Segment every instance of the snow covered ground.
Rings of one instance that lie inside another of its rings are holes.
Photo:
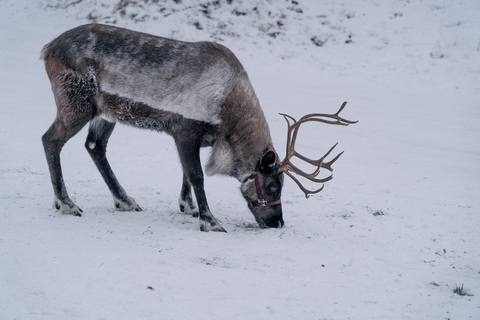
[[[0,319],[450,319],[455,320],[480,319],[480,87],[480,2],[447,0],[241,1],[197,1],[1,0],[0,11]],[[94,20],[188,41],[216,40],[230,47],[246,67],[268,120],[277,151],[283,156],[286,126],[278,111],[298,117],[311,112],[335,112],[344,100],[349,102],[342,115],[361,122],[347,128],[313,124],[304,128],[298,147],[313,158],[337,142],[345,154],[336,162],[334,178],[321,193],[306,200],[295,184],[287,178],[282,196],[285,224],[281,229],[258,230],[233,178],[207,177],[206,189],[212,211],[229,233],[200,233],[196,219],[178,212],[177,200],[181,184],[181,170],[171,137],[118,125],[111,139],[108,153],[111,164],[127,192],[144,208],[142,212],[115,212],[110,194],[84,148],[85,129],[68,142],[61,154],[65,179],[71,197],[84,211],[82,218],[61,215],[51,207],[53,194],[40,137],[55,118],[55,104],[40,56],[42,46],[69,28]],[[452,292],[463,285],[466,296]]]

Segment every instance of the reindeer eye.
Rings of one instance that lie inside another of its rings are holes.
[[[275,185],[270,185],[269,188],[272,193],[275,193],[278,189],[279,188]]]

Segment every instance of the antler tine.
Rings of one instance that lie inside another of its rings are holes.
[[[293,117],[287,114],[282,113],[278,113],[284,117],[289,125],[290,127],[290,124],[287,118],[290,118],[295,123],[296,121]]]
[[[332,167],[331,166],[343,153],[343,151],[339,154],[333,159],[329,162],[325,163],[324,160],[332,151],[338,144],[338,142],[333,146],[332,146],[328,152],[324,154],[321,158],[317,160],[313,160],[306,157],[300,154],[295,151],[294,155],[298,157],[300,159],[308,163],[313,165],[318,166],[318,169],[314,171],[318,174],[317,170],[319,171],[321,166],[322,167],[329,170],[329,171],[333,171]]]
[[[331,175],[325,178],[321,178],[321,179],[316,178],[320,170],[320,164],[318,167],[313,173],[309,174],[306,173],[291,163],[288,163],[288,164],[285,169],[283,168],[279,171],[284,172],[292,172],[298,175],[306,178],[313,182],[316,182],[321,183],[326,182],[332,179],[334,177]]]
[[[297,121],[291,116],[286,114],[280,113],[279,114],[283,116],[287,123],[288,128],[287,129],[287,155],[288,153],[288,149],[290,144],[291,136],[291,132],[293,128],[293,126]],[[293,121],[293,125],[290,124],[290,121],[287,119],[291,119]]]
[[[345,107],[347,103],[348,102],[344,102],[336,113],[332,114],[317,113],[309,114],[306,115],[299,119],[298,124],[299,125],[302,123],[309,121],[314,121],[321,122],[329,124],[340,125],[348,126],[350,124],[354,124],[358,122],[359,121],[351,121],[338,116]],[[323,119],[313,118],[315,117],[322,117],[329,118],[337,120],[338,121],[331,121]]]
[[[340,108],[335,115],[336,116],[340,119],[339,120],[348,124],[354,124],[358,122],[358,119],[357,121],[353,121],[347,120],[343,118],[339,117],[339,115],[341,112],[345,107],[347,103],[348,102],[344,101]]]
[[[343,151],[340,153],[330,161],[325,163],[325,161],[322,165],[322,167],[330,171],[333,171],[333,167],[332,169],[331,165],[345,152]]]
[[[310,194],[315,194],[323,190],[324,186],[322,183],[322,187],[316,190],[309,190],[304,187],[303,186],[296,177],[291,174],[290,172],[286,171],[285,174],[286,174],[291,178],[294,180],[294,181],[305,194],[305,197],[308,198]]]
[[[305,194],[306,198],[308,198],[310,194],[314,194],[323,190],[324,186],[316,190],[307,190],[292,173],[294,173],[311,181],[317,183],[323,183],[332,179],[333,175],[320,179],[316,178],[322,167],[332,172],[333,170],[332,166],[343,153],[343,151],[337,155],[331,160],[325,163],[324,160],[332,151],[337,146],[338,142],[324,154],[320,159],[316,160],[311,159],[304,156],[295,151],[295,145],[299,127],[306,122],[320,122],[335,125],[347,126],[359,122],[357,121],[350,121],[339,116],[339,115],[345,107],[348,102],[344,102],[336,113],[332,114],[314,113],[303,116],[298,121],[289,115],[280,113],[285,119],[287,123],[287,136],[286,155],[277,172],[283,172],[294,180],[299,187]],[[294,156],[316,167],[314,171],[309,174],[301,170],[290,162],[290,159]],[[290,123],[289,119],[294,122]]]
[[[295,141],[297,136],[296,131],[298,130],[298,126],[296,130],[295,127],[294,127],[297,122],[292,116],[285,114],[281,113],[279,114],[283,116],[287,123],[288,128],[287,129],[287,136],[286,151],[286,155],[280,166],[281,167],[286,167],[288,163],[292,156],[296,153],[294,149]],[[293,121],[293,124],[290,124],[289,118]],[[292,137],[292,130],[295,130],[295,131]]]
[[[348,102],[344,101],[341,106],[337,112],[338,113],[335,113],[336,117],[337,115],[338,117],[341,112],[345,107],[347,103]]]

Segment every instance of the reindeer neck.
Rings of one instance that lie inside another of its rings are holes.
[[[237,85],[229,96],[222,115],[224,127],[227,139],[232,151],[234,164],[234,170],[231,175],[241,181],[253,172],[263,154],[268,150],[275,151],[273,145],[268,125],[255,93],[247,77]]]

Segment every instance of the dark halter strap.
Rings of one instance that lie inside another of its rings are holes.
[[[259,161],[253,174],[251,174],[247,180],[252,179],[256,180],[255,181],[256,188],[258,199],[256,202],[251,202],[249,203],[253,206],[270,206],[277,205],[281,203],[281,198],[277,200],[269,202],[265,200],[264,199],[261,190],[258,175],[259,170],[260,166],[260,161]]]

